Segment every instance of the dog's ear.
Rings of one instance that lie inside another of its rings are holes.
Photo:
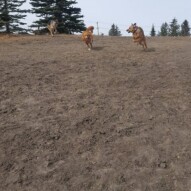
[[[133,24],[136,26],[136,23]]]

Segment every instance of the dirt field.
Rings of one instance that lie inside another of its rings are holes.
[[[0,37],[0,169],[0,190],[5,191],[191,191],[191,38],[147,38],[148,51],[143,51],[141,46],[136,46],[129,37],[95,37],[93,50],[89,52],[78,36],[57,35],[53,38],[49,36],[36,36]]]

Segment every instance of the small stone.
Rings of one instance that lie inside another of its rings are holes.
[[[160,163],[159,166],[161,168],[166,169],[167,168],[167,164],[166,161],[164,161]]]

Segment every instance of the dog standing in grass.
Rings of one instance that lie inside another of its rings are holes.
[[[48,30],[49,30],[52,37],[53,37],[55,33],[57,33],[58,20],[57,19],[55,20],[51,20],[47,26]]]
[[[83,31],[82,36],[82,41],[84,41],[87,46],[89,51],[92,49],[93,39],[93,33],[94,27],[93,26],[89,26],[86,30],[87,31]]]
[[[143,29],[142,28],[137,26],[135,22],[134,24],[131,25],[127,30],[128,33],[132,33],[133,35],[133,41],[138,43],[138,44],[142,45],[144,49],[147,49],[147,45],[146,40]]]

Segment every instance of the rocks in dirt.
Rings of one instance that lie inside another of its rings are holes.
[[[55,140],[59,140],[60,139],[60,135],[53,135],[52,134],[51,139]]]
[[[161,161],[158,165],[159,168],[166,169],[168,166],[166,161]]]

